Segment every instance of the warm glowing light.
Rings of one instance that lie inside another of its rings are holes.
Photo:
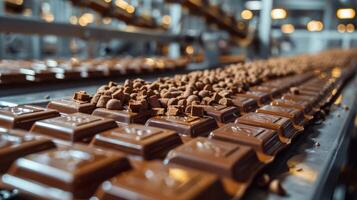
[[[50,13],[46,13],[48,14],[45,14],[41,17],[47,22],[53,22],[54,20],[54,15]]]
[[[309,22],[308,21],[307,28],[308,31],[317,32],[321,31],[323,28],[323,23],[321,21],[313,20]]]
[[[72,16],[69,18],[69,22],[74,25],[76,25],[78,22],[78,18],[76,16]]]
[[[354,32],[355,28],[354,24],[347,24],[346,27],[346,31],[350,33]]]
[[[294,32],[295,30],[295,29],[294,25],[290,24],[283,24],[281,27],[281,31],[286,34],[289,34]]]
[[[287,11],[285,9],[281,8],[275,8],[277,9],[273,9],[271,12],[271,17],[274,19],[285,19],[287,16]]]
[[[355,9],[351,8],[341,8],[337,10],[336,14],[337,18],[342,19],[350,19],[354,18],[356,14]]]
[[[24,8],[23,15],[26,16],[31,16],[32,14],[32,10],[28,8],[26,8],[25,10]]]
[[[185,52],[190,55],[192,55],[194,52],[194,48],[192,46],[188,46],[185,48]]]
[[[103,0],[107,3],[109,3],[113,0]]]
[[[253,12],[249,10],[246,9],[242,11],[241,14],[241,18],[247,20],[249,20],[253,18]]]
[[[346,31],[346,26],[343,24],[338,24],[337,29],[338,32],[343,33]]]
[[[104,17],[102,21],[104,25],[105,24],[110,24],[112,21],[113,20],[109,17]]]
[[[168,15],[164,15],[162,19],[162,23],[166,25],[169,25],[171,22],[171,17]]]
[[[90,13],[86,13],[81,16],[88,22],[86,23],[93,23],[94,21],[94,15]]]
[[[22,5],[23,4],[23,0],[6,0],[7,2],[18,5]]]
[[[130,14],[134,13],[135,11],[135,7],[131,5],[129,5],[126,7],[126,11]]]
[[[122,9],[126,10],[126,9],[129,5],[126,1],[122,0],[116,0],[115,3],[116,6]]]
[[[337,78],[339,78],[340,77],[342,73],[341,68],[336,67],[334,68],[333,69],[331,73],[332,77]]]

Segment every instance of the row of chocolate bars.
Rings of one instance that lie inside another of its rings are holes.
[[[164,57],[124,57],[120,58],[102,58],[82,60],[74,58],[68,60],[60,59],[56,60],[52,59],[42,60],[0,60],[0,84],[16,84],[30,82],[44,82],[60,80],[75,80],[89,78],[113,77],[122,75],[137,74],[142,74],[154,72],[170,71],[175,70],[184,69],[187,65],[189,61],[188,57],[183,57],[175,59],[171,59]]]
[[[4,129],[0,134],[0,170],[1,176],[0,187],[7,190],[6,195],[40,199],[224,199],[241,198],[257,173],[273,161],[281,150],[287,148],[297,135],[304,133],[304,128],[314,120],[314,116],[329,106],[347,81],[352,77],[356,70],[353,51],[333,51],[309,58],[301,63],[311,63],[321,56],[339,55],[332,60],[327,58],[321,61],[325,65],[311,64],[303,69],[292,67],[284,77],[279,77],[275,67],[271,67],[269,73],[255,66],[254,76],[247,79],[240,79],[230,72],[221,78],[226,79],[232,78],[252,85],[242,84],[219,84],[222,70],[216,70],[215,77],[211,77],[211,87],[199,87],[196,83],[211,75],[208,71],[189,76],[181,75],[180,80],[187,82],[188,88],[182,88],[180,95],[168,84],[177,78],[166,78],[158,80],[164,85],[149,84],[155,88],[153,92],[146,91],[139,94],[135,89],[145,90],[143,81],[127,81],[122,85],[111,83],[98,89],[97,94],[101,96],[93,102],[95,95],[91,96],[84,92],[77,92],[72,99],[53,101],[48,104],[49,108],[27,105],[0,108],[0,126]],[[253,87],[253,83],[265,90],[269,97],[258,93],[239,98],[236,94],[248,94],[245,90]],[[225,88],[243,87],[229,94],[230,88],[223,93],[215,91],[215,83]],[[201,91],[210,91],[211,93],[203,95],[193,89],[190,79],[195,80],[195,88]],[[152,96],[160,97],[158,101],[148,101],[147,106],[143,100],[151,100]],[[186,103],[179,104],[181,94],[185,96]],[[107,106],[113,102],[121,102],[120,106]],[[130,96],[116,95],[122,91]],[[230,71],[234,65],[223,69]],[[202,100],[209,96],[212,101]],[[164,112],[157,112],[158,108],[164,109]],[[101,98],[112,95],[112,99]],[[244,77],[253,75],[245,72]],[[161,100],[167,97],[169,101]],[[191,95],[199,96],[194,99]],[[166,91],[161,93],[155,90]]]

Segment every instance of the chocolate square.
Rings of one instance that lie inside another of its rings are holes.
[[[233,122],[239,115],[239,110],[237,107],[231,106],[215,105],[211,106],[204,106],[204,110],[206,114],[207,115],[213,117],[216,121],[220,123],[224,123]]]
[[[29,130],[33,124],[37,121],[41,120],[56,117],[60,115],[57,111],[43,108],[42,107],[26,105],[17,105],[19,106],[11,107],[4,107],[0,108],[0,127],[2,127],[10,129],[15,128]]]
[[[170,150],[183,143],[182,142],[179,136],[176,132],[169,130],[158,128],[152,127],[148,127],[141,125],[131,124],[124,127],[120,127],[113,129],[108,130],[96,135],[92,140],[91,144],[96,146],[110,148],[124,152],[132,155],[139,156],[144,159],[164,158],[169,150]]]
[[[217,140],[213,140],[206,138],[198,137],[176,148],[169,153],[165,161],[166,162],[178,164],[189,167],[217,174],[220,176],[231,178],[238,181],[245,181],[250,179],[257,171],[261,164],[256,155],[254,150],[247,146]]]
[[[95,108],[95,105],[87,102],[76,101],[69,97],[67,98],[65,98],[57,100],[50,101],[47,106],[47,108],[55,109],[56,110],[62,113],[66,113],[69,114],[78,112],[82,113],[91,114]]]
[[[137,113],[126,110],[111,110],[103,108],[98,108],[93,111],[92,115],[99,116],[112,119],[118,122],[120,122],[124,124],[129,124],[134,123],[141,124],[145,124],[145,123],[150,117],[150,113],[145,111]]]
[[[258,105],[263,105],[269,102],[270,102],[271,98],[271,94],[269,93],[258,91],[247,91],[246,93],[242,94],[236,94],[236,96],[241,97],[251,98],[257,101]]]
[[[296,101],[284,99],[276,99],[271,102],[271,105],[283,107],[299,109],[300,111],[304,112],[304,115],[308,115],[312,110],[312,106],[306,101]]]
[[[246,113],[254,111],[258,106],[257,101],[252,98],[243,97],[239,96],[235,96],[232,98],[232,102],[234,106],[238,107],[241,114],[244,113]]]
[[[270,105],[266,105],[258,109],[257,110],[258,113],[262,113],[266,114],[275,115],[288,118],[291,119],[295,126],[296,125],[303,125],[304,123],[304,115],[302,111],[298,109],[294,108],[284,107]]]
[[[151,118],[146,122],[146,126],[151,126],[166,129],[172,130],[180,134],[186,135],[192,137],[202,136],[206,136],[213,130],[217,128],[217,124],[215,120],[213,118],[209,117],[205,117],[183,116],[157,116]]]
[[[113,128],[117,127],[117,124],[113,120],[81,113],[74,113],[55,118],[53,118],[36,122],[31,129],[31,133],[32,132],[56,138],[73,142],[83,141],[87,141],[91,139],[94,135],[100,132]]]

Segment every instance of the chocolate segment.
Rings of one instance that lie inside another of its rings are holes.
[[[262,113],[284,117],[291,119],[295,126],[296,125],[300,126],[303,128],[301,125],[305,124],[304,123],[304,116],[303,112],[298,109],[293,108],[276,106],[270,105],[266,105],[258,109],[257,110],[258,113]]]
[[[180,134],[186,135],[192,137],[202,136],[206,136],[213,130],[217,128],[217,124],[215,120],[212,118],[208,117],[204,117],[200,118],[201,117],[185,116],[157,116],[151,118],[146,122],[146,126],[150,126],[162,128],[172,130]]]
[[[237,107],[231,106],[228,107],[220,105],[216,105],[212,106],[204,106],[204,110],[206,114],[207,115],[213,117],[216,121],[220,123],[224,123],[233,122],[239,115],[239,110]]]
[[[96,194],[97,199],[138,199],[177,200],[182,199],[193,200],[208,199],[206,200],[222,199],[226,199],[228,198],[224,191],[221,183],[215,175],[177,165],[171,164],[165,165],[159,162],[150,162],[146,164],[142,164],[133,170],[121,174],[103,183],[99,188]]]
[[[0,174],[4,173],[16,159],[24,156],[30,154],[50,149],[55,147],[54,143],[48,139],[37,137],[31,135],[24,131],[16,130],[9,130],[7,131],[0,131]]]
[[[36,122],[31,129],[31,132],[40,134],[56,138],[73,142],[77,142],[81,141],[84,142],[88,141],[96,134],[103,131],[113,128],[117,127],[117,124],[113,120],[81,113],[76,113],[63,116]]]
[[[258,106],[257,101],[252,98],[243,97],[239,96],[234,96],[232,99],[232,101],[233,105],[239,108],[240,113],[246,113],[254,111]]]
[[[277,154],[280,150],[286,146],[286,144],[282,143],[279,138],[277,131],[270,129],[242,124],[236,123],[229,123],[211,132],[210,138],[233,143],[250,146],[257,152],[257,155],[262,161],[267,159],[270,160],[272,159],[265,157],[268,156],[273,156]]]
[[[145,123],[150,117],[150,113],[145,111],[141,112],[138,113],[126,110],[111,110],[103,108],[98,108],[93,111],[92,115],[99,116],[112,119],[119,122],[126,124],[136,123],[139,124],[145,124]]]
[[[144,159],[164,158],[169,150],[170,150],[183,143],[182,142],[178,134],[173,131],[159,128],[152,127],[148,127],[141,125],[131,124],[125,127],[120,127],[106,131],[96,135],[92,140],[91,144],[96,146],[110,148],[124,152],[132,155],[139,156]]]
[[[254,86],[250,88],[250,91],[257,92],[263,92],[271,95],[269,96],[272,98],[278,97],[281,93],[282,92],[280,88],[272,86],[271,86],[257,85],[259,86]]]
[[[237,117],[236,123],[239,123],[253,126],[262,127],[270,129],[276,130],[282,138],[282,139],[285,143],[290,142],[290,138],[291,139],[296,135],[298,131],[295,129],[291,120],[287,118],[278,116],[260,113],[249,113],[247,114],[242,116],[238,118]]]
[[[273,94],[259,91],[247,91],[246,93],[242,94],[238,94],[235,96],[242,97],[251,98],[257,101],[258,103],[258,105],[263,105],[267,103],[271,100],[271,95]]]
[[[298,109],[304,112],[305,115],[309,115],[312,109],[312,106],[306,101],[296,101],[284,99],[275,99],[275,100],[271,102],[271,105],[283,107],[292,108]]]
[[[95,105],[87,102],[81,101],[77,101],[70,98],[63,98],[65,99],[54,100],[48,103],[47,108],[55,109],[56,110],[62,113],[66,113],[69,114],[78,112],[83,113],[91,114],[95,108]]]
[[[6,107],[0,108],[0,127],[9,128],[7,129],[15,128],[29,130],[33,124],[37,121],[41,120],[56,117],[60,115],[57,111],[43,108],[42,107],[26,105],[18,105],[20,106],[10,107]]]
[[[246,181],[253,175],[254,175],[261,166],[261,163],[258,159],[253,149],[247,146],[216,140],[211,140],[207,138],[198,137],[176,148],[169,153],[165,161],[171,163],[179,164],[185,166],[217,174],[220,176],[231,178],[238,181]]]
[[[107,150],[101,150],[81,145],[75,145],[71,147],[65,146],[55,149],[29,155],[19,159],[13,164],[8,173],[2,176],[2,183],[11,188],[19,190],[21,195],[28,198],[35,199],[87,199],[93,194],[100,183],[126,170],[130,169],[129,161],[120,153]]]

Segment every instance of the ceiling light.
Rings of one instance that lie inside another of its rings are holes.
[[[249,10],[246,9],[242,11],[241,14],[241,18],[247,20],[249,20],[253,18],[253,12]]]
[[[341,8],[337,10],[336,14],[337,18],[342,19],[353,19],[355,17],[356,13],[354,9],[352,8]]]
[[[354,24],[347,24],[346,27],[346,31],[350,33],[354,32],[355,28]]]
[[[323,28],[323,23],[321,21],[315,20],[313,20],[309,22],[308,21],[307,28],[308,31],[317,32],[321,31]]]
[[[271,17],[274,19],[285,19],[287,16],[287,11],[285,9],[281,8],[275,8],[277,9],[273,9],[271,12]]]
[[[346,31],[346,26],[343,24],[338,24],[337,29],[338,32],[343,33]]]
[[[294,32],[295,30],[295,29],[294,25],[290,24],[283,24],[281,27],[281,31],[286,34],[289,34]]]

